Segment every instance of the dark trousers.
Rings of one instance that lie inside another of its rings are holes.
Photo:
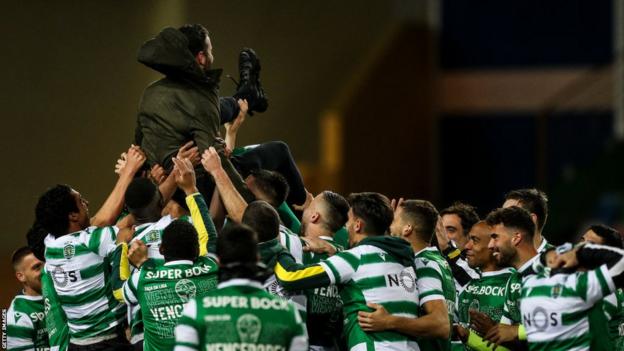
[[[253,170],[263,169],[277,172],[284,176],[289,185],[290,189],[286,202],[290,205],[295,204],[303,204],[306,198],[306,194],[302,177],[296,165],[293,157],[287,144],[281,141],[273,141],[264,143],[256,147],[251,149],[240,155],[234,156],[230,159],[244,180]]]
[[[221,124],[232,122],[236,118],[240,111],[240,109],[237,100],[233,97],[219,97],[220,111],[220,120]]]

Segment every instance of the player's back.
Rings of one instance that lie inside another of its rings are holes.
[[[404,335],[391,331],[371,333],[364,332],[358,324],[357,317],[359,311],[370,311],[366,303],[374,303],[382,305],[389,313],[410,318],[418,318],[418,299],[415,270],[412,265],[407,266],[390,253],[377,246],[361,244],[352,249],[339,253],[322,262],[321,265],[328,267],[327,271],[331,271],[334,275],[334,280],[340,288],[340,295],[343,301],[344,323],[345,333],[348,337],[349,347],[363,347],[367,345],[379,350],[406,350],[418,348],[416,342]]]
[[[267,292],[260,283],[246,279],[233,279],[218,285],[218,290],[213,290],[204,297],[191,300],[185,307],[184,316],[180,319],[176,332],[176,350],[307,350],[307,343],[303,322],[294,306],[288,301]]]
[[[97,228],[93,226],[81,231],[56,238],[49,234],[45,241],[46,270],[51,276],[58,299],[67,318],[70,333],[71,343],[85,345],[94,343],[112,338],[116,333],[115,329],[118,324],[118,311],[126,306],[119,304],[113,295],[112,283],[108,278],[111,273],[109,257],[116,248],[115,240],[117,228],[111,227]]]
[[[602,268],[585,272],[579,272],[571,274],[561,273],[550,276],[544,273],[529,276],[524,279],[522,287],[520,308],[522,316],[522,321],[526,329],[530,350],[589,350],[590,346],[588,311],[605,294],[611,293],[607,282],[608,274],[604,265],[604,273]]]
[[[199,257],[195,262],[189,261],[172,261],[161,264],[151,261],[144,264],[140,271],[134,273],[130,280],[124,285],[124,292],[125,300],[131,303],[138,303],[141,307],[144,335],[144,350],[171,350],[174,345],[174,330],[178,320],[182,316],[183,304],[194,298],[203,296],[215,288],[217,284],[217,274],[218,268],[217,263],[210,257]]]

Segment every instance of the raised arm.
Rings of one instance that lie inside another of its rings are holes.
[[[238,115],[233,122],[225,123],[226,136],[225,139],[226,146],[230,151],[234,150],[236,143],[237,134],[240,127],[245,120],[248,109],[248,105],[247,100],[243,99],[239,99],[238,102],[240,110]]]
[[[206,171],[213,176],[221,198],[230,218],[236,222],[240,223],[242,220],[243,214],[248,204],[235,187],[228,175],[224,170],[221,163],[219,154],[217,152],[213,147],[211,147],[203,153],[201,163]]]
[[[177,185],[187,194],[186,201],[190,211],[193,224],[197,231],[200,251],[199,255],[204,257],[207,253],[216,254],[216,242],[217,232],[208,211],[208,207],[203,197],[199,192],[196,186],[196,180],[192,162],[188,159],[182,159],[173,158],[174,166],[173,172]]]
[[[145,156],[138,147],[133,145],[127,152],[125,165],[119,169],[119,178],[112,191],[102,206],[90,220],[91,225],[94,226],[100,227],[114,224],[123,207],[125,191],[132,180],[135,174],[142,166],[146,158]]]
[[[445,339],[449,337],[450,331],[450,325],[446,303],[442,300],[432,300],[424,304],[425,315],[418,318],[411,318],[392,315],[381,305],[372,303],[366,305],[375,311],[371,312],[362,311],[358,312],[358,321],[363,330],[373,332],[388,330],[394,330],[404,334],[416,337],[438,338]]]
[[[287,290],[301,290],[329,286],[332,282],[330,275],[326,270],[325,266],[317,264],[304,265],[298,264],[290,253],[284,252],[278,255],[274,271],[279,284]]]

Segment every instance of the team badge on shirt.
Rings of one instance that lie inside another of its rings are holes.
[[[186,279],[181,279],[176,283],[175,287],[175,291],[182,301],[185,303],[196,296],[196,287],[194,283],[190,280]]]
[[[562,291],[562,287],[561,284],[557,284],[553,286],[551,290],[551,294],[553,298],[556,298],[560,296]]]
[[[71,259],[75,254],[75,246],[72,244],[74,243],[69,242],[68,244],[67,242],[63,248],[63,254],[66,259]]]
[[[237,331],[239,335],[241,343],[248,343],[253,344],[257,343],[262,327],[260,319],[256,316],[252,314],[244,314],[239,317],[236,325]]]

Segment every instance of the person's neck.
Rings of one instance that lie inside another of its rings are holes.
[[[306,237],[314,238],[327,237],[333,237],[333,233],[325,229],[320,226],[314,225],[308,225],[306,228],[304,235]]]
[[[481,267],[480,268],[481,272],[493,272],[499,270],[499,268],[495,263],[489,262],[488,263]]]
[[[193,262],[196,261],[197,257],[189,258],[188,257],[186,258],[168,257],[164,257],[165,263],[167,263],[177,261],[189,261]]]
[[[349,243],[350,247],[353,247],[357,245],[364,239],[368,237],[369,237],[369,235],[362,233],[356,233],[354,234],[353,235],[353,242],[350,241]]]
[[[70,222],[67,232],[61,236],[73,233],[80,231],[82,231],[84,228],[74,222]]]
[[[133,214],[133,215],[135,219],[135,225],[140,225],[148,223],[152,223],[156,222],[161,218],[159,213],[154,212],[154,213],[139,215],[141,214]]]
[[[41,293],[36,291],[30,287],[25,285],[24,284],[23,289],[24,295],[31,296],[41,296]]]
[[[424,241],[417,239],[410,239],[412,240],[408,240],[415,254],[428,247],[429,247],[428,243],[427,243]]]
[[[533,244],[536,249],[538,249],[542,243],[543,238],[540,231],[538,230],[536,230],[533,237]]]
[[[515,259],[512,263],[514,268],[519,269],[527,262],[537,255],[537,252],[534,246],[530,245],[523,245],[518,247],[517,252]]]

